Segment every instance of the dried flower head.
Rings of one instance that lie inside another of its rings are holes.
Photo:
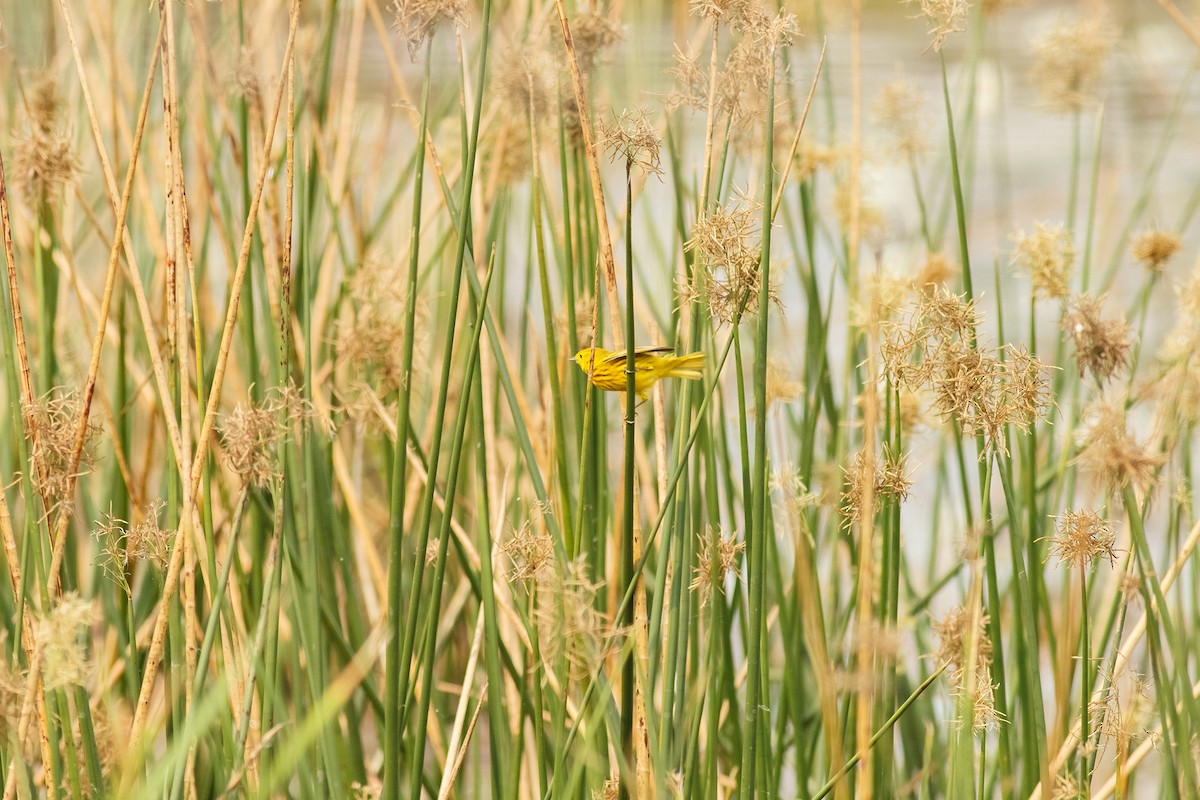
[[[1149,680],[1135,670],[1127,668],[1114,678],[1106,675],[1106,687],[1101,697],[1090,704],[1090,709],[1097,725],[1097,729],[1102,737],[1116,740],[1118,748],[1127,747],[1131,740],[1144,737],[1150,733],[1147,726],[1153,714],[1154,705],[1151,696],[1152,687]]]
[[[62,596],[49,614],[39,620],[35,634],[38,645],[43,650],[43,677],[46,688],[60,688],[71,685],[84,685],[91,671],[87,655],[86,637],[97,618],[97,610],[94,601],[85,600],[74,594],[69,593]]]
[[[913,83],[903,80],[896,80],[884,86],[874,102],[873,111],[880,124],[893,137],[895,149],[906,159],[915,160],[925,153],[928,146],[921,114],[925,99],[924,95]]]
[[[673,79],[673,88],[665,100],[665,104],[668,109],[686,107],[700,111],[706,110],[710,93],[709,76],[706,68],[701,66],[698,55],[684,52],[676,47],[674,56],[675,66],[668,70],[666,74]]]
[[[395,16],[395,24],[400,33],[407,39],[410,55],[414,58],[423,43],[432,37],[438,27],[447,22],[464,28],[467,23],[468,0],[394,0],[392,6]]]
[[[760,230],[761,206],[745,197],[733,204],[721,205],[702,216],[693,227],[692,236],[685,245],[686,250],[696,255],[696,267],[692,282],[679,288],[683,303],[704,302],[715,320],[733,324],[744,314],[758,311],[761,245]],[[776,300],[776,294],[772,288],[771,297]]]
[[[29,128],[25,135],[14,135],[12,173],[13,179],[28,200],[40,203],[54,197],[62,187],[73,179],[78,170],[78,160],[72,148],[69,136],[64,132],[60,116],[62,106],[53,77],[47,75],[32,87],[29,100]]]
[[[511,562],[509,573],[509,581],[524,581],[543,578],[554,563],[554,552],[553,541],[546,530],[544,525],[538,524],[545,513],[545,509],[539,505],[535,507],[531,516],[515,529],[512,535],[501,545],[501,549]]]
[[[975,730],[980,730],[1001,721],[994,703],[994,686],[991,680],[992,644],[987,632],[988,616],[980,609],[972,610],[964,605],[951,610],[942,619],[933,621],[933,630],[939,641],[939,648],[935,658],[938,664],[948,664],[948,672],[956,693],[967,693],[972,706]],[[968,666],[973,662],[974,674],[968,674]]]
[[[912,279],[912,284],[919,292],[930,292],[936,287],[945,287],[959,275],[960,271],[957,264],[950,261],[944,254],[939,252],[928,254],[925,260],[918,268],[916,273]]]
[[[852,325],[866,329],[874,329],[884,322],[891,319],[899,312],[912,286],[911,281],[900,275],[884,271],[876,271],[865,275],[859,284],[857,296],[851,300],[848,316]]]
[[[89,420],[85,436],[85,442],[78,466],[72,464],[82,406],[82,402],[78,392],[58,387],[49,391],[34,403],[23,407],[25,427],[32,444],[31,459],[35,468],[34,477],[40,481],[39,488],[48,505],[48,511],[53,511],[71,503],[71,489],[78,477],[90,471],[93,458],[92,444],[100,428]]]
[[[932,38],[929,47],[939,53],[947,37],[963,30],[969,6],[968,0],[915,0],[919,5],[920,14],[925,18],[930,26],[928,33]]]
[[[775,357],[769,357],[766,372],[766,402],[768,411],[776,403],[790,403],[795,402],[800,398],[803,387],[801,383],[792,379],[788,365],[782,359]]]
[[[374,387],[379,394],[385,396],[408,385],[403,361],[404,321],[407,310],[404,282],[400,277],[397,264],[368,261],[360,265],[349,280],[350,303],[345,304],[345,316],[339,321],[336,347],[339,362],[344,363],[355,377]],[[510,142],[501,151],[502,157],[520,159],[522,175],[529,164],[528,127],[518,121],[505,135],[524,136],[517,142]],[[418,351],[425,340],[428,310],[419,298],[416,302],[415,345]],[[498,134],[492,127],[484,134],[491,143]],[[495,147],[482,149],[485,154],[494,153]],[[512,164],[502,165],[502,171],[512,169]],[[414,373],[420,365],[419,359],[413,363]]]
[[[689,586],[691,590],[700,593],[701,605],[707,605],[714,588],[724,593],[726,576],[731,573],[738,574],[738,559],[745,546],[745,542],[738,540],[735,533],[725,534],[720,529],[710,528],[702,535],[698,535],[697,565],[694,570],[694,576]]]
[[[553,56],[549,50],[535,42],[528,42],[509,50],[503,57],[497,69],[495,82],[497,94],[509,104],[508,108],[517,107],[537,119],[543,116],[558,103],[558,92],[556,84],[556,67]],[[512,116],[511,111],[504,116]]]
[[[532,166],[532,148],[531,131],[528,119],[518,115],[501,115],[497,124],[489,128],[484,134],[480,158],[482,173],[488,176],[489,186],[509,186],[519,183],[529,174]]]
[[[20,719],[25,697],[26,677],[21,671],[12,667],[6,658],[0,658],[0,737],[7,742],[14,741],[18,732]],[[36,726],[30,726],[26,739],[21,748],[22,752],[30,754],[36,751]]]
[[[1165,265],[1181,248],[1181,239],[1177,233],[1161,229],[1151,228],[1141,232],[1134,237],[1131,248],[1132,255],[1148,272],[1161,273]]]
[[[1116,402],[1101,402],[1089,409],[1085,422],[1083,442],[1077,461],[1086,469],[1095,474],[1103,485],[1112,490],[1131,488],[1140,493],[1146,493],[1155,483],[1159,467],[1165,462],[1165,455],[1152,450],[1149,443],[1140,441],[1128,431],[1124,404]]]
[[[1116,34],[1105,15],[1094,14],[1073,24],[1060,20],[1052,30],[1036,42],[1032,70],[1032,76],[1043,102],[1049,107],[1062,113],[1074,112],[1093,101],[1103,73],[1104,64],[1116,41]]]
[[[276,446],[289,438],[292,432],[291,423],[306,425],[315,417],[313,410],[297,393],[272,391],[261,403],[245,406],[239,403],[232,412],[224,415],[218,427],[229,465],[246,483],[259,488],[269,486],[278,476]]]
[[[1067,511],[1053,518],[1056,522],[1056,530],[1050,541],[1050,551],[1059,561],[1073,568],[1085,567],[1100,558],[1108,559],[1111,565],[1115,560],[1115,530],[1111,522],[1101,517],[1093,511]]]
[[[144,561],[152,565],[160,572],[165,571],[169,562],[171,542],[175,531],[163,529],[160,524],[165,502],[160,499],[152,502],[142,512],[140,521],[132,524],[106,513],[93,532],[101,547],[100,558],[103,570],[113,582],[127,594],[132,595],[129,580],[131,562]]]
[[[614,161],[624,161],[630,167],[636,166],[646,173],[661,174],[660,159],[661,137],[651,123],[645,111],[640,109],[624,111],[610,123],[601,123],[599,142]]]
[[[883,210],[868,194],[860,192],[858,198],[858,225],[862,240],[876,246],[882,245],[886,240],[888,231],[886,218]],[[833,200],[833,210],[839,225],[843,231],[850,231],[853,224],[853,210],[854,193],[852,181],[842,180],[836,184]]]
[[[740,25],[755,6],[754,0],[690,0],[689,6],[691,13],[712,20],[715,24],[734,25]]]
[[[569,665],[572,677],[577,680],[595,672],[616,645],[617,632],[610,630],[603,614],[596,606],[596,596],[602,584],[588,579],[589,566],[582,556],[561,569],[550,570],[538,584],[535,612],[541,638],[541,652],[547,663],[554,663],[560,658],[565,658]]]
[[[1062,298],[1068,294],[1070,279],[1076,251],[1070,233],[1062,226],[1049,226],[1039,222],[1035,224],[1034,234],[1027,235],[1021,232],[1012,237],[1017,246],[1012,260],[1031,275],[1035,296],[1047,298]]]
[[[806,137],[802,137],[796,152],[792,173],[796,180],[805,180],[811,177],[820,169],[831,169],[838,164],[840,154],[836,148],[813,142]]]
[[[621,27],[617,19],[605,15],[590,13],[584,13],[576,17],[571,23],[571,36],[580,70],[584,72],[591,72],[595,65],[607,57],[608,53],[622,38]]]
[[[975,305],[937,288],[933,293],[920,295],[907,319],[886,325],[881,350],[882,361],[895,386],[914,391],[927,386],[932,392],[932,407],[941,417],[955,421],[964,435],[982,434],[989,448],[1005,452],[1007,425],[1026,430],[1047,413],[1051,405],[1044,365],[1021,348],[1008,346],[998,351],[987,350],[972,338],[977,324]]]
[[[1071,298],[1061,322],[1062,329],[1067,332],[1075,344],[1077,365],[1080,377],[1089,371],[1096,381],[1101,384],[1113,376],[1117,371],[1126,367],[1133,344],[1133,329],[1122,319],[1102,319],[1100,315],[1103,298],[1087,294]]]
[[[755,127],[750,122],[764,119],[767,108],[770,81],[773,73],[778,84],[786,77],[778,70],[775,61],[779,48],[788,46],[798,33],[794,16],[782,13],[773,17],[752,6],[737,22],[734,27],[741,32],[741,37],[730,52],[717,78],[716,91],[716,108],[731,119],[735,144],[742,144],[755,140],[754,133]]]
[[[844,471],[844,485],[840,508],[844,527],[848,528],[862,519],[868,494],[875,498],[894,498],[898,503],[906,499],[912,484],[905,471],[906,453],[897,454],[885,445],[880,459],[862,450],[857,451]]]

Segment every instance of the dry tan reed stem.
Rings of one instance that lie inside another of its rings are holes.
[[[83,392],[79,422],[68,471],[69,490],[66,497],[73,497],[78,476],[78,468],[86,442],[91,405],[98,376],[106,329],[119,267],[121,247],[138,159],[138,155],[144,131],[157,62],[158,49],[164,35],[164,24],[161,20],[143,94],[135,136],[111,248],[95,337],[93,342],[88,374]],[[48,578],[48,590],[51,597],[57,594],[60,568],[64,556],[70,512],[64,508],[57,516],[54,528],[52,558]]]
[[[617,294],[614,253],[598,159],[588,108],[587,96],[565,9],[562,0],[555,0],[570,73],[580,120],[581,133],[589,175],[600,243],[602,272],[609,302],[610,328],[609,335],[613,337],[616,349],[621,349],[622,331]],[[631,350],[635,343],[628,343]]]
[[[155,323],[142,285],[132,242],[126,231],[123,237],[117,237],[116,241],[123,239],[130,286],[133,290],[162,405],[166,408],[171,396],[159,348]],[[82,89],[94,143],[103,169],[109,201],[115,215],[120,211],[121,202],[116,182],[112,172],[104,142],[88,85],[88,75],[75,35],[72,20],[64,0],[58,0]],[[163,414],[177,467],[182,475],[181,434],[173,414]],[[152,82],[161,43],[156,39],[149,76]],[[147,226],[147,233],[157,232],[157,227]],[[123,128],[125,118],[118,115],[117,119]],[[148,100],[144,95],[143,107],[147,107]],[[135,159],[139,145],[134,144]],[[115,247],[115,242],[110,242],[110,247]],[[165,33],[160,29],[159,37]]]
[[[269,156],[287,81],[287,65],[292,57],[299,16],[299,0],[293,0],[290,15],[289,32],[283,59],[284,65],[276,89],[273,109],[264,142],[264,152],[250,206],[236,269],[230,288],[230,296],[206,409],[197,440],[197,450],[192,462],[190,498],[194,502],[215,421],[228,360],[258,212],[271,162]],[[171,601],[177,588],[182,565],[183,548],[175,547],[165,581],[153,638],[150,646],[129,739],[134,746],[140,741],[163,652],[165,636]],[[193,520],[192,509],[184,507],[181,512],[180,536],[190,535]]]
[[[1158,3],[1185,34],[1200,48],[1200,29],[1170,0],[1157,0]]]

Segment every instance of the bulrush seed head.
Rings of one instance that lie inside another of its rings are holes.
[[[987,633],[988,616],[980,610],[977,616],[966,606],[959,606],[947,613],[943,618],[932,622],[933,630],[939,641],[939,649],[935,656],[937,663],[948,665],[948,671],[956,695],[970,690],[975,730],[982,730],[1000,721],[1000,717],[994,705],[994,686],[991,681],[990,668],[992,661],[992,644]],[[967,681],[966,669],[973,650],[975,674],[973,680]]]
[[[1133,329],[1121,319],[1102,319],[1100,315],[1103,298],[1087,294],[1072,298],[1062,319],[1061,327],[1071,338],[1075,344],[1077,365],[1080,378],[1089,371],[1099,384],[1103,384],[1118,371],[1126,367],[1133,344]]]
[[[1053,517],[1056,521],[1056,531],[1050,539],[1050,551],[1060,562],[1073,568],[1086,567],[1102,557],[1112,564],[1115,560],[1115,530],[1112,523],[1092,511],[1066,511],[1061,515]]]
[[[1012,260],[1031,275],[1035,297],[1062,298],[1068,294],[1075,253],[1075,249],[1070,235],[1063,226],[1049,226],[1040,222],[1035,224],[1034,234],[1026,235],[1022,232],[1012,236],[1017,246]]]
[[[63,186],[71,181],[78,171],[78,160],[71,146],[70,138],[63,132],[60,118],[61,104],[56,85],[51,76],[45,76],[34,85],[29,96],[29,131],[24,135],[14,135],[12,174],[14,182],[30,202],[43,202],[56,196]]]
[[[1052,109],[1061,113],[1072,113],[1095,101],[1104,66],[1116,40],[1115,32],[1103,14],[1096,14],[1073,24],[1062,20],[1048,33],[1036,42],[1032,68],[1032,78],[1044,103]]]
[[[761,205],[742,196],[735,204],[721,205],[701,217],[694,227],[685,248],[696,255],[696,269],[692,282],[679,288],[683,303],[704,302],[715,320],[726,323],[735,323],[743,313],[754,313],[758,310],[761,244],[760,231]],[[769,293],[772,300],[777,300],[777,292],[772,288]]]
[[[430,38],[442,24],[449,23],[462,27],[467,23],[468,0],[394,0],[392,6],[395,16],[395,26],[407,40],[410,54],[414,59],[421,45]]]
[[[602,123],[600,127],[600,144],[609,154],[613,161],[624,161],[630,165],[635,166],[645,173],[661,174],[660,160],[661,138],[650,121],[645,111],[640,108],[631,111],[625,110],[610,123]]]
[[[884,86],[877,97],[873,106],[874,113],[881,126],[891,134],[896,150],[907,159],[914,160],[923,155],[928,147],[921,115],[925,95],[910,81],[896,80]]]
[[[1160,229],[1147,229],[1134,237],[1131,247],[1131,254],[1148,272],[1161,273],[1165,265],[1181,249],[1181,239],[1177,233]]]
[[[238,404],[230,414],[223,415],[218,427],[230,468],[245,482],[257,488],[269,486],[278,476],[276,446],[291,436],[291,424],[308,425],[314,417],[313,409],[294,392],[273,392],[260,403],[247,406]]]
[[[41,480],[40,488],[51,512],[72,502],[70,491],[73,479],[90,471],[93,458],[91,445],[100,429],[89,421],[80,461],[72,475],[72,461],[82,405],[78,392],[58,387],[45,394],[32,405],[23,407],[26,429],[33,442],[31,457],[35,468],[34,477]]]
[[[602,612],[596,606],[596,596],[603,583],[592,582],[588,577],[589,567],[582,556],[561,569],[548,570],[538,585],[535,612],[541,637],[541,653],[547,664],[553,664],[561,657],[567,660],[573,679],[579,680],[587,675],[595,673],[616,644],[617,634],[609,628]]]
[[[50,613],[40,620],[35,634],[39,645],[43,651],[43,679],[47,689],[86,684],[90,671],[86,643],[82,641],[97,618],[97,608],[93,601],[85,600],[74,594],[69,593],[62,596]]]
[[[622,39],[621,26],[617,20],[604,14],[584,13],[575,18],[570,25],[572,38],[580,69],[584,72],[589,72],[609,55],[609,51]]]
[[[698,536],[697,565],[694,569],[694,576],[689,586],[691,590],[699,593],[702,606],[707,605],[715,589],[723,593],[727,574],[738,572],[738,559],[745,546],[745,542],[737,539],[736,534],[725,534],[719,529],[709,528],[704,535]]]
[[[1126,412],[1122,402],[1102,402],[1089,409],[1086,419],[1083,445],[1077,460],[1083,467],[1094,474],[1107,489],[1119,491],[1129,487],[1142,494],[1149,491],[1156,481],[1158,469],[1165,462],[1165,456],[1151,449],[1149,443],[1139,441],[1127,429]]]
[[[919,5],[920,14],[926,19],[929,25],[928,35],[931,37],[930,48],[936,52],[940,52],[947,37],[964,29],[969,3],[965,0],[916,0]]]
[[[558,102],[558,93],[556,83],[556,67],[553,55],[545,48],[535,43],[528,42],[507,51],[496,72],[496,91],[509,105],[523,110],[526,116],[530,114],[537,120],[546,115]]]

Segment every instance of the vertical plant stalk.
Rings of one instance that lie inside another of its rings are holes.
[[[766,558],[767,514],[769,499],[768,474],[769,468],[766,444],[766,381],[769,327],[772,206],[774,179],[773,149],[774,141],[775,59],[773,51],[768,83],[763,174],[763,215],[756,326],[754,375],[755,427],[753,466],[752,522],[747,543],[747,568],[749,604],[747,617],[748,633],[746,693],[740,773],[740,797],[754,798],[758,761],[760,704],[763,695],[764,607]],[[764,750],[769,747],[769,735],[762,735]]]
[[[632,255],[632,157],[627,157],[625,173],[626,226],[625,235],[626,280],[625,325],[626,356],[625,360],[626,386],[624,410],[624,457],[623,510],[619,585],[636,592],[633,570],[634,560],[633,547],[635,503],[636,393],[636,377],[637,371],[634,326],[634,285]],[[625,762],[631,764],[635,762],[633,741],[636,671],[634,658],[624,660],[621,682],[621,748],[625,756]],[[623,800],[631,796],[637,797],[636,781],[631,781],[621,775],[619,797]],[[618,624],[626,631],[632,633],[634,604],[630,604],[624,609]]]
[[[457,319],[471,218],[470,210],[473,193],[488,55],[492,7],[491,0],[485,2],[476,97],[467,140],[456,224],[457,242],[446,324],[444,349],[439,380],[437,399],[433,407],[433,429],[428,457],[427,480],[413,530],[416,534],[415,553],[408,608],[398,662],[398,685],[396,691],[400,704],[398,725],[403,730],[410,702],[409,683],[411,678],[412,660],[419,625],[426,556],[429,538],[445,420]],[[445,515],[452,516],[452,505],[447,501]],[[480,307],[481,320],[486,318],[486,307]],[[420,762],[421,756],[414,753],[414,759]]]
[[[587,95],[563,1],[555,0],[563,40],[568,56],[567,62],[570,73],[580,121],[581,133],[591,187],[599,240],[602,269],[609,302],[611,332],[615,339],[615,349],[621,349],[620,337],[622,329],[619,316],[616,282],[615,259],[598,159],[590,118]],[[630,342],[627,347],[632,351],[634,345]]]
[[[485,309],[494,271],[495,255],[493,251],[479,296],[474,327],[467,342],[469,348],[461,402],[456,414],[445,491],[445,511],[440,520],[438,546],[433,579],[428,599],[429,615],[425,629],[425,661],[410,764],[410,797],[418,799],[421,795],[423,766],[430,707],[434,690],[434,679],[438,625],[441,617],[441,601],[455,500],[464,445],[466,424],[471,415],[469,399],[480,352],[481,335],[485,322]],[[434,482],[431,471],[427,492],[432,495]]]
[[[397,432],[393,454],[393,471],[390,491],[388,611],[389,628],[385,673],[386,688],[384,758],[384,798],[398,797],[400,784],[401,708],[404,699],[400,692],[401,631],[398,626],[403,614],[401,583],[403,567],[405,500],[407,480],[407,454],[409,437],[417,289],[419,276],[419,249],[432,55],[431,44],[427,43],[426,49],[415,159],[413,204],[410,237],[402,364],[402,379],[397,402]]]
[[[194,502],[203,465],[207,456],[229,358],[240,301],[248,267],[256,220],[268,174],[272,165],[270,154],[288,75],[288,64],[292,57],[299,17],[299,0],[293,0],[290,12],[289,32],[283,58],[283,66],[276,88],[273,109],[264,142],[264,152],[250,206],[234,275],[206,409],[201,426],[191,472],[191,496]],[[173,550],[166,577],[129,738],[131,745],[138,748],[148,712],[158,669],[161,663],[167,623],[182,566],[183,548],[176,546]],[[181,509],[181,526],[177,536],[190,536],[193,528],[193,516],[190,508]],[[118,247],[119,237],[114,237],[114,253]]]

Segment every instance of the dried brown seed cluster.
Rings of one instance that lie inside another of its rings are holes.
[[[951,610],[942,619],[933,621],[933,630],[939,641],[939,648],[935,657],[938,663],[948,665],[948,672],[956,692],[970,692],[975,730],[980,730],[1000,721],[994,702],[994,686],[991,680],[992,644],[987,632],[988,616],[980,610],[973,611],[964,605]],[[974,676],[968,679],[967,669],[973,654]]]
[[[29,128],[25,135],[14,137],[12,174],[14,181],[28,200],[41,203],[56,195],[59,190],[75,176],[79,166],[69,138],[64,131],[60,118],[61,103],[54,80],[48,76],[33,85],[29,100]]]
[[[144,509],[141,520],[133,524],[108,514],[98,522],[93,534],[100,543],[102,566],[105,572],[128,596],[132,592],[128,582],[129,566],[132,561],[145,561],[155,566],[160,572],[167,569],[174,530],[164,530],[161,526],[162,513],[166,503],[160,499],[152,502]]]
[[[544,578],[554,563],[554,552],[553,541],[543,525],[538,524],[545,513],[544,507],[536,506],[530,519],[525,520],[500,547],[510,562],[509,577],[510,581],[524,581]]]
[[[98,615],[95,603],[90,600],[85,600],[74,594],[69,593],[63,595],[48,615],[39,620],[35,634],[37,642],[43,653],[42,667],[44,683],[47,689],[86,684],[90,673],[86,636]]]
[[[1114,490],[1130,488],[1142,493],[1147,492],[1155,483],[1159,467],[1165,462],[1165,455],[1153,449],[1149,443],[1140,441],[1128,431],[1125,406],[1118,402],[1102,402],[1092,407],[1088,412],[1083,446],[1077,461],[1096,475],[1105,486]]]
[[[907,498],[912,482],[906,472],[907,453],[896,454],[890,447],[885,446],[880,459],[860,449],[852,458],[848,467],[843,470],[844,483],[840,506],[844,527],[848,528],[861,520],[868,492],[875,498],[888,498],[901,502]]]
[[[978,346],[973,339],[978,317],[974,304],[938,288],[933,293],[920,296],[909,318],[899,323],[888,323],[881,350],[885,366],[894,385],[914,391],[927,386],[932,392],[934,409],[942,418],[954,420],[965,435],[983,434],[988,446],[1005,452],[1005,430],[1010,424],[1024,431],[1047,413],[1052,404],[1045,374],[1046,366],[1022,348],[1008,345],[996,352]]]
[[[965,0],[915,0],[919,5],[920,13],[928,22],[930,26],[928,33],[931,37],[930,48],[937,52],[941,50],[947,37],[964,29],[969,3]]]
[[[1035,296],[1046,298],[1062,298],[1068,295],[1075,250],[1070,233],[1062,226],[1049,226],[1040,222],[1035,224],[1034,234],[1026,235],[1022,232],[1012,237],[1016,244],[1013,261],[1030,274]]]
[[[736,204],[722,205],[701,217],[692,230],[692,236],[685,245],[686,250],[696,255],[696,267],[692,282],[681,287],[680,293],[683,303],[704,302],[715,320],[733,324],[744,314],[758,311],[761,245],[759,226],[762,206],[744,198]],[[775,299],[773,288],[770,295]]]
[[[59,387],[42,396],[32,406],[26,405],[23,409],[26,431],[32,442],[31,456],[35,469],[34,477],[40,481],[40,488],[51,512],[72,502],[71,488],[77,477],[90,471],[93,455],[91,445],[100,428],[90,421],[85,435],[85,444],[78,465],[72,465],[78,426],[82,410],[82,402],[77,392]]]
[[[429,39],[442,24],[450,23],[461,27],[467,24],[468,0],[394,0],[392,6],[395,16],[396,27],[407,40],[410,53],[414,58],[423,43]]]
[[[609,628],[602,612],[596,606],[596,596],[603,583],[594,582],[588,577],[589,567],[583,556],[566,565],[564,570],[551,570],[538,584],[535,613],[538,623],[541,653],[547,663],[554,663],[560,658],[566,659],[573,679],[577,680],[595,672],[616,645],[617,634]]]
[[[1131,247],[1131,254],[1148,272],[1161,273],[1167,262],[1180,250],[1182,242],[1180,236],[1173,232],[1160,229],[1147,229],[1134,237]]]
[[[745,546],[745,541],[739,541],[734,533],[726,534],[715,528],[711,528],[703,535],[698,536],[697,565],[694,570],[694,576],[688,588],[701,594],[701,605],[707,605],[714,588],[723,593],[726,576],[730,573],[738,573],[738,559]]]
[[[1115,530],[1111,522],[1101,517],[1093,511],[1067,511],[1056,517],[1056,530],[1050,541],[1050,552],[1061,562],[1073,568],[1090,566],[1092,562],[1104,557],[1112,564],[1115,560]]]
[[[396,265],[368,261],[361,265],[349,281],[351,303],[346,304],[347,315],[339,321],[337,348],[339,362],[345,363],[355,376],[373,387],[382,397],[407,386],[403,360],[404,321],[407,309],[403,280],[399,277]],[[420,345],[424,338],[428,312],[418,300],[416,312],[416,345]],[[503,152],[513,151],[513,157],[521,160],[521,173],[527,169],[529,156],[528,146],[510,142]],[[517,122],[515,135],[522,136],[521,142],[528,142],[528,126]],[[420,364],[414,361],[414,372]]]
[[[278,476],[276,446],[286,440],[292,433],[291,424],[306,425],[314,419],[314,411],[295,391],[273,392],[260,403],[247,406],[238,403],[233,412],[223,416],[218,428],[229,465],[247,484],[259,488],[269,486]]]
[[[884,86],[875,100],[873,111],[881,126],[892,136],[896,150],[905,158],[915,160],[924,154],[929,148],[921,115],[926,96],[912,83],[904,80],[896,80]]]
[[[581,72],[589,72],[606,57],[608,53],[622,38],[620,23],[610,16],[592,13],[584,13],[575,18],[570,25],[575,52]]]
[[[1075,346],[1077,365],[1080,377],[1089,372],[1098,383],[1102,384],[1127,365],[1133,344],[1133,329],[1121,319],[1101,319],[1102,297],[1083,294],[1070,299],[1060,325],[1071,338]]]
[[[1052,109],[1064,113],[1076,112],[1095,100],[1105,63],[1116,41],[1115,32],[1103,14],[1096,14],[1072,24],[1062,20],[1048,33],[1036,42],[1032,68],[1032,77],[1043,102]]]
[[[599,142],[614,161],[625,161],[631,168],[635,166],[645,173],[661,174],[660,160],[661,138],[643,109],[636,109],[631,111],[624,111],[610,123],[606,122],[601,124]]]
[[[712,0],[692,3],[692,11],[727,27],[741,36],[728,54],[716,77],[715,86],[710,85],[708,68],[700,64],[697,56],[677,53],[675,68],[669,72],[677,81],[677,88],[668,98],[668,106],[688,105],[698,110],[706,110],[712,93],[716,112],[731,118],[731,135],[736,143],[745,144],[756,139],[751,121],[761,120],[765,115],[770,79],[774,71],[777,83],[785,77],[776,70],[775,58],[779,48],[789,45],[798,34],[795,18],[789,14],[770,15],[754,2],[726,2]]]
[[[556,84],[556,67],[552,53],[537,43],[527,42],[508,51],[502,59],[496,71],[495,85],[497,94],[507,103],[506,108],[516,107],[524,110],[526,115],[531,114],[536,120],[547,114],[558,102],[558,90]],[[503,116],[513,116],[511,112]]]

